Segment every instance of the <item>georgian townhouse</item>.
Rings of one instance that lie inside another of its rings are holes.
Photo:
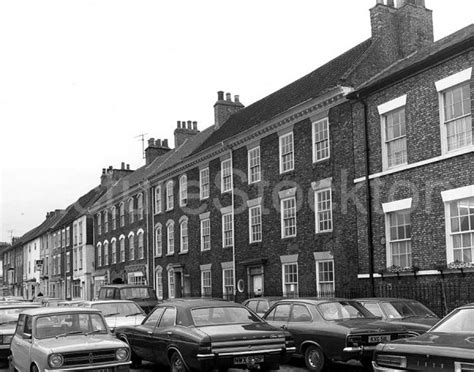
[[[149,189],[147,179],[148,174],[161,162],[167,158],[172,150],[168,146],[167,140],[159,140],[149,139],[146,154],[146,164],[133,172],[127,165],[126,173],[119,179],[113,182],[107,192],[89,208],[93,216],[93,227],[94,261],[93,290],[96,296],[101,286],[110,283],[126,283],[147,284],[152,283],[149,273],[148,250],[149,244]]]
[[[434,291],[426,291],[424,301],[444,313],[455,305],[449,298],[450,294],[458,296],[458,301],[473,301],[468,295],[473,286],[474,216],[474,129],[472,122],[474,82],[473,77],[474,53],[474,25],[471,25],[418,51],[362,85],[350,95],[354,102],[354,122],[355,184],[359,189],[358,199],[364,206],[364,213],[358,213],[359,280],[361,285],[376,288],[416,287],[424,283]],[[447,285],[452,285],[456,288],[464,287],[463,292],[439,291]],[[370,195],[366,194],[370,183]]]
[[[23,294],[22,280],[23,276],[23,249],[20,243],[20,238],[13,238],[12,245],[4,250],[3,255],[3,261],[4,283],[8,295],[22,296]]]
[[[396,61],[433,42],[431,12],[419,1],[405,1],[394,7],[393,2],[378,1],[371,11],[372,37],[304,77],[245,108],[236,97],[219,92],[215,106],[215,122],[212,133],[196,150],[169,169],[162,169],[151,181],[154,191],[154,224],[155,284],[158,294],[168,297],[211,295],[238,299],[258,295],[330,295],[348,288],[358,276],[356,201],[352,196],[354,173],[352,133],[352,107],[345,97],[353,88]],[[385,32],[386,28],[398,31],[391,34]]]

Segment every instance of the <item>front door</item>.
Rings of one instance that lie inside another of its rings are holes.
[[[258,266],[256,267],[250,267],[248,270],[248,285],[249,293],[250,297],[255,297],[264,295],[263,294],[263,268],[262,266]]]

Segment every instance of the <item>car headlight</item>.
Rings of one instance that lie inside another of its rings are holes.
[[[393,367],[406,368],[407,366],[407,358],[404,356],[390,355],[378,354],[376,357],[376,362],[381,366]]]
[[[2,343],[5,344],[11,344],[11,343],[13,336],[14,335],[4,335],[3,338]]]
[[[362,336],[356,335],[351,335],[347,336],[347,346],[357,347],[361,345],[362,343]]]
[[[129,353],[127,348],[121,348],[117,349],[115,354],[116,358],[116,360],[120,361],[124,361],[128,359]]]
[[[48,364],[49,362],[50,367],[54,368],[58,368],[62,366],[64,362],[64,359],[62,355],[60,354],[51,354],[48,359]]]

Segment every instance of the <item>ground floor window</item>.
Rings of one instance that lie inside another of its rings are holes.
[[[282,269],[283,273],[283,295],[289,297],[296,297],[298,294],[298,263],[288,263],[283,265]]]
[[[234,294],[234,276],[233,269],[231,268],[229,269],[224,269],[223,272],[223,298],[228,299],[232,299]]]
[[[128,273],[128,284],[141,285],[146,285],[146,279],[143,273],[141,272],[130,272],[132,273]]]
[[[334,260],[323,260],[316,263],[317,288],[317,297],[333,297],[335,289],[334,274]]]
[[[73,298],[82,298],[81,288],[81,284],[80,280],[74,280],[72,286],[72,292]]]
[[[203,270],[205,271],[201,271],[201,295],[204,297],[210,297],[212,294],[211,275],[211,271],[209,270]]]
[[[159,266],[156,268],[155,275],[155,285],[157,298],[161,300],[162,298],[163,300],[163,270],[161,266]]]
[[[173,269],[170,269],[168,272],[168,297],[171,298],[175,298],[175,274]]]

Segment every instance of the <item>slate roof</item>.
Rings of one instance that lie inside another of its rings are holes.
[[[355,98],[358,94],[362,94],[376,89],[394,80],[406,77],[409,73],[423,68],[426,63],[439,62],[444,57],[450,57],[454,55],[454,49],[457,48],[463,51],[470,47],[474,47],[474,23],[444,38],[439,40],[428,46],[414,53],[403,59],[396,62],[359,86],[352,92],[348,96],[348,98]]]
[[[305,76],[288,85],[232,115],[224,124],[215,131],[213,135],[202,144],[195,152],[201,151],[250,128],[267,121],[279,114],[305,101],[315,98],[336,87],[350,82],[350,73],[353,68],[364,56],[364,54],[372,44],[372,39],[368,39]]]

